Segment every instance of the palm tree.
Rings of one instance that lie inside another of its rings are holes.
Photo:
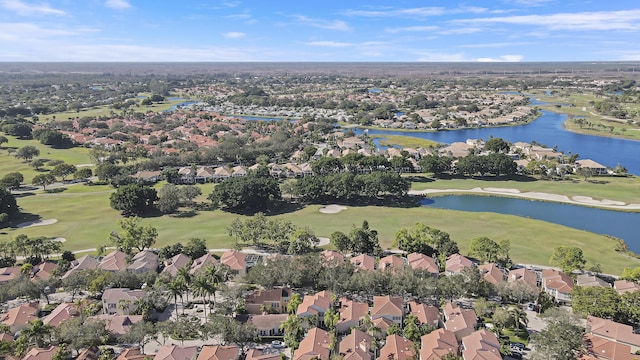
[[[184,292],[186,287],[182,279],[178,278],[175,278],[167,284],[167,289],[174,298],[174,303],[176,315],[176,319],[179,319],[178,311],[177,306],[177,301],[178,295],[183,303],[183,299],[182,295]],[[184,305],[183,307],[183,312],[184,310]]]
[[[178,270],[177,274],[177,278],[178,278],[182,279],[185,285],[186,302],[189,303],[189,298],[190,286],[192,282],[192,276],[189,272],[189,268],[185,266]]]
[[[27,340],[29,344],[35,344],[36,347],[40,348],[44,347],[51,342],[51,334],[53,329],[52,326],[43,323],[42,319],[37,319],[30,322],[28,327],[22,330],[20,337],[24,336]],[[49,341],[45,341],[45,337],[47,337]]]
[[[293,293],[290,298],[290,300],[287,305],[287,312],[290,314],[295,314],[297,311],[298,306],[302,303],[302,300],[300,299],[300,295],[296,293]]]
[[[212,282],[211,283],[205,273],[195,279],[192,284],[194,296],[198,296],[203,298],[203,302],[205,306],[204,309],[205,322],[208,318],[206,312],[207,307],[211,307],[209,305],[210,301],[209,300],[211,295],[214,294],[216,289]],[[210,312],[211,315],[211,308]]]
[[[210,265],[205,268],[204,273],[210,283],[212,290],[210,294],[213,296],[213,300],[214,306],[216,301],[215,294],[216,290],[219,288],[220,284],[226,282],[228,278],[228,274],[224,269],[219,266],[214,265]]]
[[[526,313],[522,308],[518,307],[511,307],[510,306],[509,311],[515,323],[517,329],[520,329],[520,324],[524,325],[525,329],[528,324],[528,318]]]

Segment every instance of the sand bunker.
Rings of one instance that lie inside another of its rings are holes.
[[[322,207],[318,210],[322,213],[327,214],[333,214],[338,213],[342,211],[347,210],[347,207],[339,205],[327,205]]]
[[[39,226],[51,225],[57,222],[57,219],[48,219],[46,220],[40,220],[29,222],[22,223],[17,225],[17,228],[25,228]]]
[[[66,239],[61,237],[55,237],[57,238],[52,238],[51,241],[54,242],[58,242],[62,243],[66,242]]]

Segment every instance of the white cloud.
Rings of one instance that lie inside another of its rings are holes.
[[[346,31],[351,30],[346,22],[339,20],[332,20],[316,19],[301,15],[294,15],[293,18],[297,20],[297,22],[308,26],[332,30]]]
[[[224,33],[223,36],[229,38],[233,39],[242,38],[246,36],[246,34],[242,32],[226,32],[228,33]]]
[[[438,34],[445,35],[453,35],[470,34],[485,31],[485,29],[477,27],[455,27],[457,28],[453,28],[445,30],[438,31]]]
[[[396,9],[378,10],[349,10],[344,12],[344,14],[350,16],[373,17],[411,17],[409,16],[418,17],[423,17],[444,15],[446,13],[446,9],[442,7],[421,7],[417,8]]]
[[[519,46],[532,44],[529,42],[499,42],[497,43],[487,43],[471,44],[467,44],[458,46],[458,47],[463,48],[499,48],[506,47]]]
[[[133,6],[126,0],[108,0],[105,2],[105,6],[106,6],[113,9],[122,10],[131,8]]]
[[[330,47],[337,48],[353,46],[353,44],[344,42],[330,41],[311,41],[313,42],[308,42],[305,44],[309,46],[326,47]]]
[[[30,42],[43,41],[54,37],[77,36],[86,33],[98,32],[98,29],[88,28],[48,28],[32,23],[0,23],[0,40],[11,42]]]
[[[469,61],[463,53],[452,53],[430,52],[418,52],[419,57],[416,61],[425,62],[462,62]]]
[[[452,23],[475,24],[496,24],[501,23],[506,24],[521,25],[542,26],[552,30],[594,31],[611,30],[635,31],[640,30],[640,9],[630,9],[623,11],[579,12],[577,13],[561,13],[545,15],[531,15],[515,16],[453,20]]]
[[[521,55],[503,55],[496,58],[478,58],[477,61],[480,62],[518,62],[522,61],[524,57]]]
[[[539,6],[554,0],[504,0],[504,2],[509,3],[517,4],[517,5],[533,7],[535,6]]]
[[[22,1],[18,0],[0,0],[0,6],[7,10],[13,11],[22,16],[41,15],[53,14],[54,15],[67,15],[64,11],[50,7],[47,3],[36,4],[28,4]]]
[[[409,27],[403,27],[387,28],[386,27],[384,31],[388,33],[414,32],[428,32],[437,30],[440,28],[437,26],[411,26]]]

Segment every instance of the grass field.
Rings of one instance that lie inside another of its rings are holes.
[[[472,179],[440,179],[420,178],[421,181],[412,181],[412,190],[437,189],[470,189],[478,187],[485,188],[489,187],[514,188],[523,192],[528,191],[542,192],[570,196],[589,196],[597,200],[607,199],[621,201],[629,203],[640,203],[640,178],[633,176],[627,177],[596,177],[590,178],[586,181],[582,178],[573,177],[571,180],[557,181],[540,180],[536,181],[525,181],[503,180],[487,181]],[[413,174],[406,177],[412,178]]]
[[[4,144],[0,151],[0,177],[11,172],[19,172],[23,174],[25,182],[29,183],[34,176],[41,173],[33,168],[22,159],[18,159],[8,153],[9,148],[17,149],[26,146],[34,146],[41,152],[37,159],[56,160],[61,160],[66,163],[75,165],[92,163],[89,156],[89,149],[82,147],[76,147],[69,149],[56,149],[43,145],[38,140],[20,140],[11,136],[6,136],[10,141]],[[51,169],[46,166],[42,169]]]
[[[430,140],[412,137],[397,135],[370,135],[371,138],[377,138],[382,139],[378,142],[383,146],[393,146],[397,145],[406,148],[427,148],[438,147],[440,144],[437,142]]]
[[[319,236],[329,237],[333,231],[348,232],[353,224],[358,226],[366,219],[372,228],[378,230],[383,248],[390,248],[396,230],[421,222],[450,233],[453,240],[457,241],[464,255],[472,238],[485,235],[497,241],[511,239],[511,255],[516,262],[546,264],[554,247],[562,244],[582,247],[589,263],[598,262],[605,272],[619,274],[625,267],[640,266],[640,262],[615,252],[613,241],[603,236],[562,226],[520,217],[490,213],[477,213],[415,207],[352,207],[338,214],[323,214],[318,211],[319,205],[314,205],[280,216],[300,226],[309,226]],[[58,219],[57,223],[51,225],[21,229],[2,229],[0,240],[11,239],[22,233],[32,236],[65,237],[64,249],[74,250],[98,247],[106,244],[110,231],[118,231],[117,220],[121,218],[120,214],[109,207],[109,189],[97,186],[78,185],[69,187],[65,192],[54,194],[39,193],[20,197],[18,202],[24,212],[39,215],[41,219]],[[165,215],[145,218],[143,222],[158,228],[159,236],[156,246],[162,246],[180,241],[185,242],[192,237],[204,238],[210,248],[230,248],[233,242],[224,229],[237,215],[218,211],[203,211],[192,217],[178,218]],[[33,220],[32,216],[16,222]],[[79,191],[84,187],[93,191]],[[211,191],[203,191],[204,198]]]

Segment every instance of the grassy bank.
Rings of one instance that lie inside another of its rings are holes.
[[[497,241],[511,239],[512,257],[516,262],[547,264],[553,248],[561,244],[578,246],[582,248],[588,261],[600,263],[605,272],[619,274],[625,267],[638,266],[639,262],[614,251],[615,242],[603,236],[541,221],[514,216],[489,213],[475,213],[417,207],[404,208],[382,207],[352,207],[338,214],[321,214],[317,205],[279,216],[301,226],[309,226],[320,236],[329,237],[333,231],[348,232],[353,224],[359,225],[366,219],[374,229],[378,230],[383,248],[390,248],[396,230],[421,222],[450,233],[452,238],[459,243],[462,253],[466,254],[471,239],[480,236],[487,236]],[[18,201],[24,212],[37,214],[43,219],[58,219],[57,223],[51,225],[24,229],[4,229],[0,235],[0,240],[12,238],[22,233],[32,236],[66,237],[65,249],[73,250],[96,247],[106,244],[110,232],[118,229],[116,223],[121,217],[118,212],[109,207],[108,190],[96,186],[95,191],[84,192],[74,188],[71,192],[55,194],[38,194],[21,197]],[[237,215],[219,211],[204,211],[192,217],[179,218],[163,215],[145,218],[144,222],[158,228],[159,236],[157,246],[162,246],[180,241],[184,242],[193,237],[199,237],[207,240],[207,245],[212,248],[229,248],[233,242],[224,229]],[[28,218],[21,221],[33,220]]]
[[[433,179],[416,175],[406,175],[417,180],[412,182],[411,190],[438,189],[458,189],[469,190],[477,187],[484,188],[492,187],[517,189],[523,192],[542,192],[569,196],[588,196],[598,200],[606,199],[620,201],[628,203],[640,203],[640,178],[634,176],[626,177],[596,177],[590,178],[586,181],[582,178],[573,177],[569,180],[557,181],[540,180],[536,181],[494,180],[489,181],[483,180],[458,178],[448,179]]]
[[[383,146],[400,146],[404,148],[432,148],[440,146],[441,144],[437,142],[431,140],[413,137],[404,136],[400,135],[370,135],[370,137],[376,139],[380,139],[379,144]]]

